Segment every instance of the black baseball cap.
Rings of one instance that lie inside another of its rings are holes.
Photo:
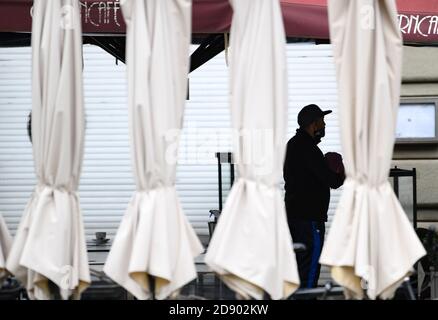
[[[328,114],[332,113],[332,110],[326,110],[324,111],[320,109],[320,107],[315,104],[305,105],[298,114],[298,119],[297,119],[299,126],[303,128],[308,126],[310,124],[318,119],[323,117]]]

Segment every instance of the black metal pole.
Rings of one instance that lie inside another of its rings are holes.
[[[416,168],[413,168],[413,208],[413,225],[415,230],[417,227],[417,180],[416,182],[417,177],[416,172]]]
[[[234,182],[235,176],[233,159],[232,158],[232,153],[228,153],[228,160],[230,164],[230,186],[231,188]]]
[[[219,210],[222,211],[222,175],[221,164],[220,153],[217,153],[218,163],[218,182],[219,200]]]
[[[151,293],[151,299],[154,300],[155,300],[155,277],[149,274],[148,273],[149,286]]]

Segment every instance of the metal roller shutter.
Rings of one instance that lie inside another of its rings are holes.
[[[127,98],[125,67],[121,62],[116,66],[115,59],[99,48],[86,45],[84,49],[84,77],[86,114],[87,118],[85,152],[80,188],[80,195],[87,236],[91,236],[97,231],[107,231],[111,238],[115,233],[134,188],[131,167],[126,104]],[[223,52],[190,75],[190,99],[187,103],[179,153],[179,162],[177,170],[177,189],[185,212],[198,234],[208,234],[209,209],[218,209],[217,167],[214,152],[231,152],[230,117],[228,101],[228,72],[225,62],[225,54]],[[27,116],[31,108],[31,85],[30,80],[31,48],[0,48],[0,211],[14,234],[35,182],[31,148],[26,131]],[[315,45],[311,43],[288,44],[287,54],[289,81],[289,96],[288,139],[294,134],[296,127],[296,116],[301,107],[311,102],[335,111],[326,118],[327,127],[326,136],[321,145],[322,151],[340,151],[340,145],[335,72],[330,45]],[[341,192],[337,190],[332,192],[329,214],[329,226]],[[223,183],[226,197],[230,180],[228,172],[225,167]],[[324,270],[322,280],[327,279],[328,275]]]

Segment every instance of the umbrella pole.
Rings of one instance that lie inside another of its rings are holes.
[[[264,300],[272,300],[270,295],[265,291],[264,290],[263,299]]]
[[[155,279],[152,275],[148,274],[149,282],[149,286],[151,294],[151,299],[154,300],[155,300]]]
[[[406,292],[406,297],[407,295],[408,300],[416,300],[414,292],[409,278],[407,278],[403,283],[404,288]]]
[[[53,300],[62,300],[60,293],[60,289],[59,288],[55,283],[50,280],[48,280],[48,284],[49,290],[51,294]]]

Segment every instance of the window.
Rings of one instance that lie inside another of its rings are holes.
[[[401,99],[397,122],[396,135],[396,144],[421,143],[438,143],[437,110],[438,98],[427,98],[419,97],[417,98]]]

